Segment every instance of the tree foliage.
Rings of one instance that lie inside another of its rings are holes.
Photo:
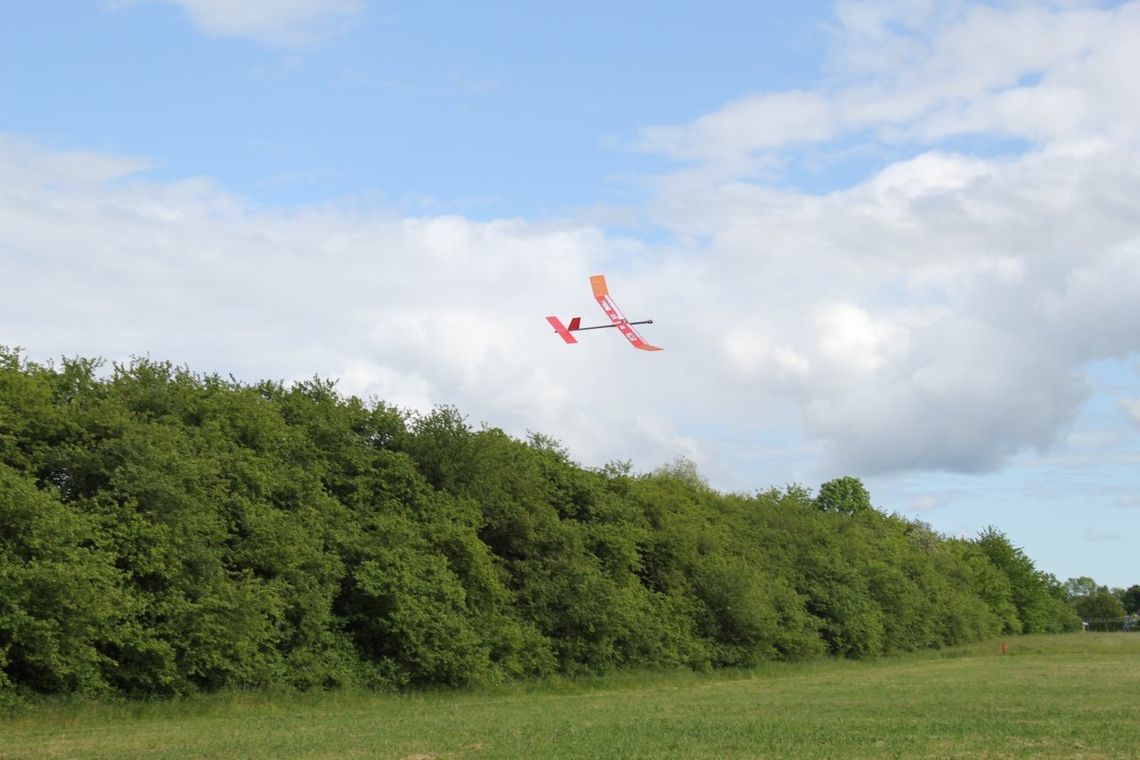
[[[924,525],[875,511],[861,481],[847,476],[824,484],[817,498],[798,484],[748,495],[717,493],[684,458],[640,477],[621,461],[593,471],[579,467],[554,439],[538,433],[521,442],[491,427],[474,428],[452,407],[417,416],[340,394],[328,380],[247,385],[144,359],[109,368],[82,358],[42,367],[0,348],[0,698],[26,693],[166,695],[234,687],[324,688],[350,684],[387,688],[411,684],[461,685],[559,673],[604,672],[623,667],[719,667],[828,655],[866,657],[964,642],[1007,631],[1067,630],[1077,622],[1061,587],[993,529],[974,541],[945,538]]]
[[[1016,611],[1016,616],[1007,627],[1007,632],[1052,633],[1076,630],[1080,628],[1080,620],[1072,609],[1065,602],[1066,595],[1064,589],[1057,579],[1036,569],[1023,550],[1013,545],[1005,535],[992,527],[988,527],[979,537],[977,544],[989,559],[1007,578],[1010,586],[1010,599]]]
[[[1096,591],[1075,601],[1074,606],[1077,613],[1083,620],[1092,622],[1120,624],[1124,622],[1125,610],[1118,598],[1108,591]]]
[[[860,479],[850,476],[846,476],[823,483],[815,502],[822,511],[846,514],[856,514],[868,512],[873,508],[869,494]]]
[[[1127,613],[1133,615],[1140,614],[1140,584],[1134,584],[1124,591],[1121,599],[1122,605]]]

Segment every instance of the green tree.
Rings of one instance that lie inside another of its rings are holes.
[[[700,488],[708,488],[708,482],[700,472],[696,462],[684,456],[679,455],[668,464],[663,465],[656,469],[654,474],[661,477],[670,477],[675,478],[693,487]]]
[[[821,485],[819,494],[816,498],[816,504],[821,511],[845,514],[860,514],[873,510],[869,493],[860,479],[850,476],[845,476],[840,478],[831,480]]]
[[[0,465],[0,694],[15,687],[42,693],[74,693],[99,694],[109,692],[105,669],[110,665],[103,649],[123,635],[123,628],[133,602],[119,588],[119,574],[113,565],[113,556],[90,540],[96,529],[90,516],[66,504],[5,465]]]
[[[975,543],[1009,581],[1011,600],[1016,609],[1022,632],[1033,633],[1070,631],[1080,628],[1078,616],[1064,601],[1064,591],[1056,579],[1037,570],[1032,562],[1022,549],[1013,545],[1006,536],[995,528],[987,527],[979,536]]]
[[[640,477],[621,461],[596,471],[581,468],[555,439],[534,432],[522,442],[493,427],[472,428],[449,406],[419,417],[338,393],[335,381],[240,383],[145,359],[105,368],[98,361],[74,359],[43,367],[0,347],[0,702],[31,692],[151,696],[230,688],[478,684],[510,678],[640,667],[747,665],[774,658],[866,657],[975,640],[999,632],[1065,630],[1078,622],[1063,588],[996,530],[967,542],[875,510],[860,480],[848,476],[823,484],[818,497],[797,484],[747,495],[718,493],[685,459]]]
[[[1125,611],[1129,614],[1140,614],[1140,584],[1134,584],[1124,591],[1121,601]]]
[[[1062,586],[1068,600],[1074,600],[1091,595],[1099,590],[1099,585],[1091,578],[1086,576],[1082,576],[1078,578],[1069,578]]]
[[[1122,625],[1125,615],[1125,610],[1122,604],[1114,595],[1107,591],[1097,591],[1075,601],[1075,608],[1080,617],[1094,627],[1109,627]]]

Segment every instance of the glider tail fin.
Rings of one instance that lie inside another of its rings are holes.
[[[572,318],[567,328],[570,332],[576,331],[580,329],[581,317],[575,317]]]
[[[547,321],[567,344],[572,344],[577,343],[577,339],[572,335],[567,327],[555,316],[546,316]],[[576,318],[570,322],[572,326],[570,329],[576,329],[575,321],[581,321]]]

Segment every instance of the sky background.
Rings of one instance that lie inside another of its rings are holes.
[[[362,0],[44,0],[0,4],[0,344],[23,347],[30,358],[147,356],[245,380],[338,378],[341,391],[419,411],[454,404],[473,423],[554,436],[586,467],[627,459],[641,473],[686,456],[718,490],[744,492],[853,474],[865,481],[877,506],[961,536],[995,525],[1047,572],[1123,587],[1140,582],[1134,555],[1140,524],[1140,137],[1140,2],[687,2],[471,3]],[[602,323],[587,277],[605,272],[615,299],[663,352],[634,352],[617,334],[589,333],[569,347],[548,329],[546,314]]]

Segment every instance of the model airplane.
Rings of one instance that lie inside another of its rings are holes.
[[[624,315],[610,296],[604,275],[593,275],[590,279],[595,298],[613,324],[584,327],[580,325],[581,317],[573,317],[567,327],[555,316],[547,316],[547,320],[567,344],[577,343],[577,339],[571,334],[576,331],[610,328],[618,328],[634,348],[649,351],[657,351],[664,350],[646,342],[634,329],[632,325],[653,324],[653,319],[630,322]]]

